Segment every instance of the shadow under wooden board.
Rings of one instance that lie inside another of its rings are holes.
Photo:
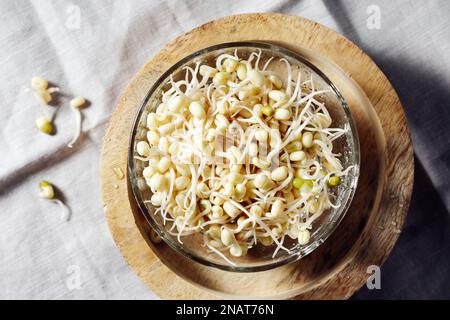
[[[115,242],[129,265],[154,293],[165,299],[265,298],[324,299],[344,299],[349,297],[364,284],[369,276],[366,269],[371,265],[381,265],[390,253],[399,235],[405,219],[413,185],[413,155],[410,137],[404,113],[398,97],[386,77],[366,54],[344,37],[321,25],[303,18],[278,14],[246,14],[227,17],[207,23],[172,41],[149,61],[130,82],[118,102],[103,141],[101,168],[102,192],[106,217]],[[127,177],[123,175],[127,170],[128,144],[135,115],[147,91],[161,74],[180,59],[197,50],[220,43],[253,40],[278,44],[299,53],[321,69],[341,91],[351,110],[356,122],[361,144],[361,174],[358,188],[350,209],[341,224],[328,240],[310,255],[296,262],[272,270],[255,273],[235,273],[218,270],[189,261],[162,243],[155,246],[148,239],[149,227],[135,204]]]

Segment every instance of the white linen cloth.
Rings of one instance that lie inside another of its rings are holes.
[[[448,53],[450,49],[450,1],[383,1],[379,0],[357,1],[166,1],[20,1],[0,1],[1,125],[0,150],[0,299],[148,299],[157,298],[128,267],[115,246],[108,230],[101,205],[99,179],[99,158],[102,136],[118,96],[136,71],[170,40],[210,20],[233,14],[256,12],[279,12],[302,16],[317,21],[345,35],[369,53],[392,81],[404,103],[413,136],[417,162],[416,185],[407,225],[392,255],[382,270],[382,290],[372,291],[363,288],[355,298],[449,298],[450,259],[447,253],[450,248],[450,226],[448,212],[450,205],[449,163],[450,159],[449,108],[450,65]],[[45,111],[24,88],[36,74],[43,76],[59,87],[68,96],[83,95],[92,103],[83,112],[85,116],[81,141],[72,150],[65,147],[73,134],[75,123],[68,104],[69,98],[63,98],[56,119],[57,134],[51,137],[38,133],[34,120]],[[43,179],[51,181],[62,191],[73,212],[71,222],[61,221],[59,207],[38,197],[38,182]],[[380,11],[380,29],[368,28],[368,19],[378,7]]]

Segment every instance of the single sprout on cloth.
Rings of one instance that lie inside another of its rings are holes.
[[[69,207],[68,207],[60,200],[55,197],[55,191],[53,185],[49,182],[45,180],[44,180],[39,183],[39,194],[41,198],[57,203],[61,208],[62,210],[62,219],[68,221],[70,218],[71,213]]]
[[[32,88],[36,90],[46,90],[48,86],[48,81],[44,78],[36,76],[32,78],[31,83]]]
[[[78,139],[81,133],[82,115],[80,109],[86,102],[85,98],[81,97],[82,96],[77,96],[70,101],[70,106],[75,116],[76,126],[74,137],[72,139],[68,144],[68,148],[72,148],[75,143]]]
[[[32,78],[31,82],[31,86],[34,92],[35,96],[42,105],[47,105],[51,102],[52,98],[51,94],[55,92],[59,92],[59,88],[55,87],[48,87],[48,82],[45,78],[38,76],[36,76]]]
[[[321,98],[328,90],[316,90],[313,78],[296,69],[284,58],[279,61],[288,76],[283,80],[279,70],[269,68],[274,61],[272,57],[262,66],[262,51],[251,53],[247,59],[240,58],[235,50],[234,54],[225,53],[218,56],[213,64],[206,65],[200,61],[184,68],[185,76],[180,79],[171,77],[165,87],[155,112],[150,112],[146,118],[147,136],[136,143],[136,159],[146,162],[142,174],[153,195],[148,201],[156,207],[154,214],[162,216],[164,224],[171,222],[170,232],[181,244],[184,236],[199,234],[203,236],[204,246],[232,265],[234,258],[243,256],[256,245],[274,246],[273,257],[281,250],[289,252],[284,243],[288,236],[302,246],[310,243],[313,224],[325,211],[339,206],[331,187],[338,186],[354,166],[344,168],[339,158],[340,154],[333,152],[333,141],[346,134],[349,128],[332,127],[333,119]]]
[[[52,135],[54,132],[54,127],[52,121],[47,117],[40,117],[36,119],[36,124],[39,130],[40,131],[48,135]]]
[[[54,199],[55,195],[54,189],[52,185],[47,181],[44,180],[39,183],[40,191],[40,196],[45,199],[52,200],[50,199]]]

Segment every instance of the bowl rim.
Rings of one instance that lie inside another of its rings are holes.
[[[147,222],[158,235],[171,249],[185,257],[206,266],[215,268],[226,271],[246,273],[264,271],[276,268],[299,260],[312,252],[328,239],[335,231],[347,213],[355,194],[359,179],[360,163],[360,144],[355,122],[348,106],[341,93],[331,80],[320,69],[298,53],[276,44],[259,41],[235,41],[217,44],[203,48],[192,53],[179,60],[160,75],[147,92],[141,103],[133,121],[132,132],[128,143],[127,172],[133,195],[137,203],[139,209]],[[349,186],[349,194],[344,203],[340,213],[324,234],[313,242],[307,245],[304,249],[289,255],[285,258],[274,262],[263,265],[249,266],[235,266],[227,264],[220,264],[205,259],[198,255],[192,253],[184,248],[182,244],[172,241],[163,235],[164,233],[152,217],[141,196],[137,181],[137,176],[134,164],[134,144],[136,139],[137,129],[142,115],[145,111],[147,104],[154,92],[172,72],[201,55],[220,50],[231,48],[247,48],[262,49],[274,51],[300,62],[308,67],[324,80],[326,84],[330,86],[339,101],[344,112],[351,132],[351,137],[353,141],[354,167],[351,184]]]

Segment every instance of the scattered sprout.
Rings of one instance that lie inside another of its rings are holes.
[[[42,198],[50,200],[50,199],[54,199],[55,195],[54,189],[52,185],[47,181],[44,180],[39,183],[40,193],[40,195]]]
[[[75,116],[76,122],[76,127],[74,136],[70,142],[69,142],[67,147],[72,148],[75,143],[78,139],[81,133],[82,115],[80,109],[86,103],[85,98],[81,97],[82,96],[77,96],[70,101],[70,106]]]
[[[31,85],[33,89],[38,90],[46,90],[48,86],[48,81],[45,79],[41,77],[33,77],[31,81]]]
[[[37,76],[32,78],[31,82],[31,86],[34,91],[35,96],[42,105],[47,105],[51,102],[52,98],[51,94],[59,91],[59,88],[55,87],[48,87],[48,82],[45,78]]]
[[[54,131],[54,127],[52,122],[46,117],[40,117],[36,120],[36,124],[39,130],[40,131],[46,134],[51,135],[52,135]]]
[[[74,98],[70,101],[70,106],[77,109],[83,106],[86,102],[85,98],[80,96],[78,96]]]
[[[69,207],[66,206],[60,199],[56,198],[56,194],[53,185],[49,182],[45,180],[44,180],[39,183],[39,193],[40,197],[49,201],[57,203],[61,208],[62,212],[62,219],[68,221],[70,218],[71,212]]]

